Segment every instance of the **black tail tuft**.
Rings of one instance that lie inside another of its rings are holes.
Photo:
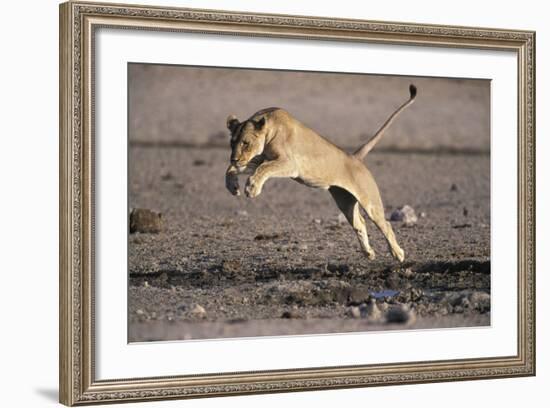
[[[413,99],[416,97],[417,93],[417,89],[415,85],[414,84],[410,84],[409,88],[410,94],[410,98]]]

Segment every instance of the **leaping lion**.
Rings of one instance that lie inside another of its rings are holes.
[[[298,182],[314,188],[321,188],[329,191],[337,205],[357,234],[361,247],[369,259],[375,259],[375,253],[369,243],[365,221],[359,210],[359,204],[384,235],[393,256],[401,262],[404,260],[404,251],[398,244],[390,223],[386,221],[383,206],[378,187],[372,175],[363,162],[365,158],[400,113],[414,102],[417,92],[416,87],[411,84],[409,88],[410,98],[391,115],[373,137],[352,154],[348,154],[329,141],[301,123],[282,108],[269,108],[258,111],[247,120],[241,122],[232,114],[227,119],[227,127],[231,133],[231,163],[226,172],[226,187],[234,195],[239,195],[238,174],[251,174],[246,182],[245,193],[250,198],[258,196],[267,180],[274,177],[289,177]]]

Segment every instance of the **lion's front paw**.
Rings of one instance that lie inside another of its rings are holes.
[[[245,193],[247,197],[252,198],[258,196],[261,192],[262,187],[260,183],[258,183],[252,176],[248,178],[245,188]]]
[[[241,195],[240,194],[239,188],[238,177],[234,174],[228,173],[230,174],[226,174],[226,187],[231,194],[237,196]]]

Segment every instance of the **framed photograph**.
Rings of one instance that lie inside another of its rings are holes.
[[[70,2],[60,5],[60,401],[67,405],[183,398],[525,376],[535,375],[535,32],[524,31],[141,6]]]

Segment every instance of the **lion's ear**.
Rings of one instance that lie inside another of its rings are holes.
[[[232,133],[239,124],[239,121],[235,115],[230,115],[227,117],[226,124],[227,127]]]
[[[254,125],[256,130],[260,130],[264,127],[266,122],[265,117],[263,117],[257,121],[254,122]]]

